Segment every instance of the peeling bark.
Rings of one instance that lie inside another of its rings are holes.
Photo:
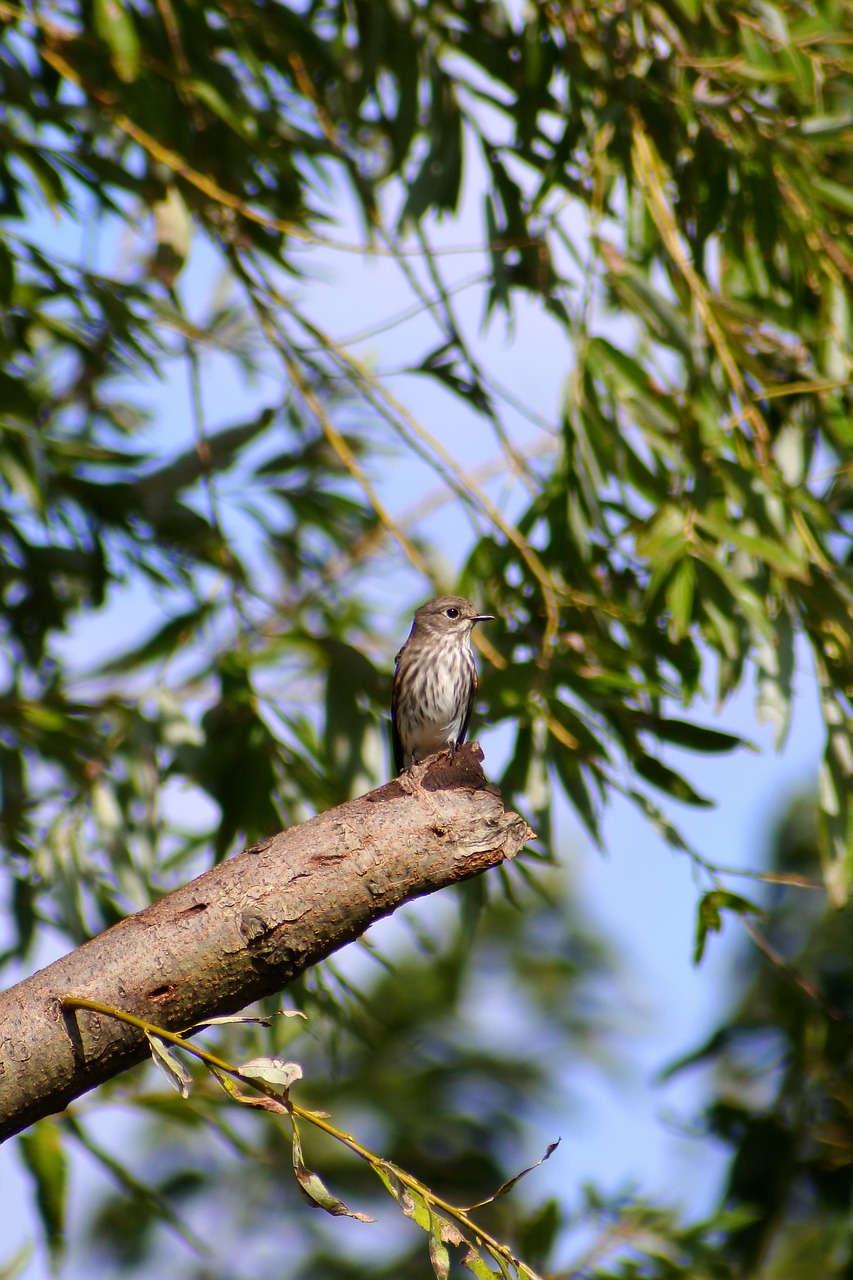
[[[253,846],[97,937],[0,995],[0,1141],[65,1106],[77,1096],[142,1060],[149,1054],[144,1036],[136,1028],[84,1010],[63,1011],[62,998],[75,995],[111,1005],[175,1032],[207,1018],[237,1011],[259,998],[279,991],[304,970],[365,931],[370,924],[407,901],[478,874],[514,856],[532,835],[523,819],[504,810],[498,791],[485,781],[478,744],[467,744],[451,759],[446,753],[417,766],[406,776]]]

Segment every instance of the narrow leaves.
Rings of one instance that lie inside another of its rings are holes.
[[[724,890],[715,889],[704,894],[698,905],[693,961],[697,966],[703,958],[709,933],[720,933],[723,926],[723,911],[730,911],[740,915],[762,915],[761,909],[744,897]]]
[[[375,1220],[367,1215],[351,1210],[328,1190],[318,1175],[309,1169],[304,1162],[300,1138],[296,1118],[291,1111],[290,1116],[293,1134],[292,1147],[292,1159],[294,1172],[301,1192],[308,1203],[334,1216],[346,1216],[362,1222],[371,1222]]]
[[[173,1087],[180,1093],[183,1098],[187,1098],[192,1084],[192,1075],[173,1051],[168,1043],[146,1030],[145,1034],[150,1046],[153,1060],[159,1069]]]

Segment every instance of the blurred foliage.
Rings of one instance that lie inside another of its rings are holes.
[[[521,13],[484,1],[196,5],[188,0],[65,2],[26,8],[0,0],[0,831],[8,906],[2,960],[27,964],[49,926],[75,944],[240,846],[366,788],[386,776],[387,672],[410,608],[437,589],[460,588],[501,616],[484,640],[483,703],[512,736],[501,788],[531,819],[551,855],[553,795],[564,794],[596,840],[607,797],[622,792],[676,849],[689,852],[666,805],[709,803],[673,766],[673,748],[713,753],[737,749],[740,738],[682,716],[713,681],[720,704],[754,676],[757,709],[783,743],[791,717],[796,646],[804,639],[816,670],[826,726],[817,844],[831,901],[843,905],[853,876],[853,657],[851,335],[853,292],[853,14],[848,3],[544,2]],[[791,1000],[768,1005],[762,1036],[781,1036],[809,1079],[780,1072],[780,1096],[761,1113],[720,1107],[711,1122],[736,1147],[728,1218],[687,1230],[656,1207],[595,1205],[617,1238],[660,1239],[660,1275],[772,1274],[778,1211],[802,1223],[802,1250],[825,1220],[841,1258],[845,1147],[842,1090],[846,996],[802,988],[801,1029]],[[487,431],[498,456],[473,473],[394,393],[389,379],[309,308],[312,255],[372,255],[398,269],[401,300],[431,319],[431,337],[408,356],[407,374],[440,391],[465,430]],[[543,423],[487,361],[461,319],[453,255],[434,247],[475,187],[481,221],[476,284],[484,329],[503,321],[520,342],[531,313],[545,316],[567,378],[560,419]],[[442,1127],[471,1183],[488,1189],[514,1171],[482,1135],[513,1131],[501,1090],[470,1101]],[[434,523],[393,505],[392,467],[432,482],[424,505],[464,508],[475,532],[460,580],[450,581]],[[24,1149],[54,1244],[62,1232],[63,1155],[46,1129]],[[409,1096],[352,1069],[354,1106],[386,1108],[388,1149],[416,1139]],[[754,907],[693,852],[702,891],[696,953],[730,910],[751,926]],[[513,1228],[537,1258],[567,1224],[547,1205]],[[448,990],[400,1011],[402,1039],[416,1040]],[[755,1204],[753,1151],[779,1149],[778,1175]],[[232,421],[217,411],[224,376],[248,407]],[[401,997],[397,978],[372,995],[389,1015]],[[433,1109],[449,1106],[440,1075],[422,1083]],[[510,1080],[522,1116],[536,1073]],[[578,994],[555,979],[552,1018]],[[532,960],[525,946],[511,960],[518,982]],[[171,1171],[190,1198],[199,1178]],[[452,1181],[450,1155],[428,1171]],[[350,1274],[327,1255],[323,1274]],[[476,1079],[494,1069],[474,1056]]]
[[[695,1270],[678,1270],[663,1262],[643,1273],[652,1276],[755,1276],[765,1280],[850,1276],[853,1259],[850,1207],[853,1190],[853,1133],[849,1069],[853,1056],[853,954],[848,919],[828,906],[814,879],[819,867],[816,810],[811,797],[792,803],[775,833],[772,869],[779,882],[770,885],[757,948],[745,943],[732,968],[737,975],[733,1008],[706,1043],[667,1070],[666,1077],[699,1068],[709,1072],[709,1101],[701,1133],[732,1149],[719,1222],[702,1226],[716,1241],[713,1267],[694,1254]],[[602,1274],[632,1275],[630,1268]]]
[[[357,987],[333,964],[307,975],[287,993],[309,1015],[308,1023],[274,1021],[271,1033],[242,1027],[220,1040],[244,1060],[259,1052],[295,1056],[306,1074],[291,1094],[301,1107],[333,1109],[331,1119],[452,1204],[464,1206],[492,1197],[506,1178],[546,1154],[525,1142],[525,1116],[575,1107],[578,1084],[570,1060],[579,1066],[592,1055],[607,1071],[612,1033],[605,1031],[604,1010],[616,1029],[622,1020],[604,995],[609,965],[601,946],[588,935],[551,871],[552,900],[522,913],[498,897],[473,942],[464,898],[428,935],[416,929],[393,961],[376,964],[363,955]],[[189,1101],[137,1087],[132,1096],[150,1120],[135,1163],[142,1189],[128,1204],[127,1186],[103,1199],[90,1222],[93,1258],[103,1269],[147,1272],[163,1238],[163,1202],[202,1240],[199,1256],[171,1244],[170,1273],[251,1276],[273,1256],[286,1257],[289,1276],[382,1274],[422,1277],[428,1265],[424,1235],[392,1209],[387,1193],[371,1169],[304,1123],[300,1128],[307,1163],[350,1208],[377,1217],[379,1227],[360,1227],[351,1258],[340,1251],[340,1223],[306,1211],[292,1175],[288,1127],[279,1116],[239,1114],[213,1082],[198,1071]],[[517,1251],[525,1244],[518,1191],[473,1215],[484,1229]],[[106,1087],[107,1100],[118,1105],[129,1095],[125,1077]],[[334,1075],[330,1084],[327,1037],[316,1033],[334,1024]],[[568,1068],[555,1081],[552,1063],[558,1059]],[[550,1163],[561,1164],[561,1148]]]

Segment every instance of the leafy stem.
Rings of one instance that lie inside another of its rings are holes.
[[[354,1213],[328,1191],[315,1173],[307,1168],[302,1157],[297,1121],[304,1121],[327,1134],[367,1163],[408,1216],[430,1235],[430,1259],[438,1280],[445,1280],[449,1273],[448,1243],[468,1248],[461,1261],[478,1278],[494,1274],[478,1251],[485,1250],[498,1265],[501,1275],[526,1280],[540,1280],[535,1272],[512,1254],[511,1250],[472,1221],[469,1209],[455,1206],[430,1190],[422,1181],[367,1148],[320,1113],[300,1106],[289,1097],[289,1088],[271,1082],[275,1077],[274,1060],[257,1060],[271,1064],[265,1079],[260,1064],[253,1073],[187,1041],[184,1036],[211,1024],[201,1023],[176,1033],[120,1009],[88,998],[69,995],[62,999],[63,1009],[80,1009],[116,1019],[143,1032],[147,1037],[171,1044],[199,1059],[217,1078],[234,1101],[288,1115],[293,1126],[293,1164],[300,1188],[309,1201],[334,1215],[344,1215],[371,1222],[365,1214]],[[508,1192],[520,1178],[549,1158],[558,1143],[553,1143],[539,1162],[504,1183],[494,1194],[471,1207],[482,1208]],[[237,1079],[264,1095],[273,1104],[267,1106],[224,1083],[221,1075]],[[169,1075],[180,1089],[177,1070]]]

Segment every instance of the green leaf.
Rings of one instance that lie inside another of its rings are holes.
[[[689,328],[683,312],[676,304],[653,287],[640,269],[623,256],[615,247],[605,241],[600,241],[599,248],[603,259],[608,269],[608,282],[629,312],[638,313],[646,322],[659,340],[685,356],[689,356],[691,351],[691,340]]]
[[[753,903],[739,895],[723,890],[715,889],[704,894],[697,907],[697,916],[693,962],[696,966],[701,962],[706,946],[708,934],[712,932],[718,933],[722,930],[723,920],[722,912],[728,910],[740,915],[763,915],[762,910]]]
[[[688,843],[666,814],[649,797],[634,789],[628,789],[625,794],[640,810],[670,847],[682,852],[692,853]]]
[[[661,718],[644,713],[639,718],[640,727],[645,731],[651,732],[659,739],[697,752],[710,753],[725,753],[745,745],[755,751],[754,746],[745,739],[737,735],[682,720]]]
[[[45,1119],[37,1122],[18,1139],[23,1162],[35,1182],[37,1206],[49,1253],[55,1265],[61,1257],[64,1249],[67,1178],[67,1162],[60,1130],[53,1119]]]
[[[834,138],[849,131],[853,126],[853,112],[840,112],[833,114],[822,114],[805,117],[800,120],[796,129],[804,136],[814,139]]]
[[[34,147],[21,148],[17,155],[20,161],[27,166],[35,180],[44,201],[53,212],[69,208],[69,192],[54,159],[46,148]]]
[[[790,723],[793,698],[793,679],[795,663],[795,632],[788,609],[782,609],[773,622],[773,639],[763,639],[758,643],[756,657],[757,676],[756,687],[756,716],[759,723],[771,723],[774,727],[774,746],[777,751],[783,747]]]
[[[701,16],[703,7],[702,0],[676,0],[676,4],[689,20],[694,23],[698,22]]]
[[[207,106],[239,136],[251,144],[254,140],[254,132],[250,126],[250,122],[254,122],[254,117],[249,113],[238,113],[213,85],[207,81],[194,79],[188,82],[188,90]]]
[[[424,1232],[429,1232],[431,1223],[431,1213],[429,1205],[425,1197],[420,1191],[409,1185],[404,1185],[399,1201],[405,1215],[413,1220]]]
[[[584,762],[595,761],[609,762],[610,756],[603,742],[592,730],[583,715],[560,698],[549,699],[548,708],[554,718],[570,738],[574,740],[577,757]],[[552,736],[556,736],[553,726],[550,730]]]
[[[839,909],[847,903],[853,881],[853,722],[846,716],[841,698],[826,684],[820,693],[827,730],[827,741],[819,775],[819,842],[825,882],[831,902]]]
[[[152,1212],[169,1224],[200,1256],[206,1252],[204,1245],[180,1219],[165,1195],[161,1195],[131,1173],[120,1160],[100,1146],[90,1135],[75,1117],[66,1114],[63,1120],[64,1126],[94,1159],[106,1170],[128,1197],[142,1207],[146,1213]]]
[[[810,189],[824,199],[826,203],[848,216],[853,216],[853,193],[848,186],[843,185],[813,172],[810,176]]]
[[[307,1017],[301,1010],[291,1009],[280,1009],[267,1016],[256,1016],[236,1014],[213,1017],[194,1024],[182,1033],[185,1036],[191,1032],[197,1032],[208,1028],[225,1025],[258,1025],[269,1028],[273,1025],[273,1018],[300,1018],[307,1021]]]
[[[702,561],[696,560],[697,579],[696,608],[701,618],[705,635],[728,661],[735,664],[744,662],[749,645],[749,635],[741,613],[747,610],[749,622],[760,623],[755,611],[762,608],[753,592],[739,579],[714,560]],[[765,615],[768,631],[771,621]]]
[[[93,0],[94,25],[98,34],[109,46],[114,69],[122,82],[129,83],[136,79],[140,61],[140,45],[131,9],[123,0]]]
[[[406,1188],[400,1179],[398,1170],[387,1160],[377,1160],[370,1163],[372,1170],[378,1176],[394,1199],[401,1203]]]
[[[20,375],[16,376],[0,368],[0,403],[3,415],[15,415],[22,418],[30,418],[37,413],[37,403],[28,385]]]
[[[171,657],[176,651],[199,637],[202,625],[214,610],[215,606],[211,601],[202,603],[166,622],[136,648],[127,650],[114,659],[98,667],[98,674],[115,674],[137,670],[153,662]]]
[[[559,1231],[564,1224],[560,1204],[556,1198],[550,1197],[528,1218],[522,1221],[519,1230],[519,1250],[522,1256],[538,1268],[544,1266],[552,1250]]]
[[[178,493],[194,484],[205,474],[224,469],[232,464],[242,449],[253,441],[269,427],[275,416],[275,409],[265,408],[250,420],[227,428],[206,437],[202,443],[186,450],[160,468],[136,480],[132,487],[140,499],[144,510],[148,513],[161,508]]]
[[[484,214],[486,226],[487,242],[490,247],[490,258],[492,273],[492,283],[487,297],[484,321],[488,319],[495,307],[502,307],[507,313],[511,311],[509,278],[505,268],[505,251],[493,247],[500,239],[495,210],[494,200],[488,192],[484,198]]]
[[[11,306],[15,285],[16,260],[5,241],[0,238],[0,304],[6,307]]]
[[[293,1167],[301,1193],[308,1203],[323,1210],[333,1216],[346,1216],[362,1222],[371,1222],[375,1220],[364,1214],[350,1210],[346,1205],[326,1188],[319,1176],[306,1166],[302,1155],[301,1142],[295,1116],[291,1112],[290,1117],[293,1131],[292,1158]]]
[[[696,575],[693,558],[688,556],[677,562],[666,584],[665,593],[666,605],[670,614],[669,630],[673,640],[677,642],[689,635],[693,619],[693,606]]]
[[[643,753],[631,755],[631,764],[638,774],[660,790],[682,803],[700,807],[714,807],[714,802],[696,792],[692,786],[679,774],[658,760]]]
[[[649,427],[666,436],[676,429],[682,418],[682,413],[672,396],[667,394],[652,378],[648,367],[604,338],[594,337],[587,345],[586,358],[591,369],[606,381],[617,398],[634,406],[640,428],[644,431]]]
[[[406,198],[399,220],[401,228],[409,221],[419,222],[427,211],[451,212],[456,209],[461,188],[463,143],[462,132],[462,116],[457,103],[455,89],[450,79],[437,70],[431,75],[430,86],[432,102],[429,114],[431,133],[429,148],[415,177],[408,187]]]
[[[601,846],[601,837],[598,814],[584,776],[581,760],[560,741],[550,738],[549,752],[561,784],[596,845]]]
[[[688,527],[687,513],[672,503],[667,503],[640,528],[635,537],[636,552],[642,558],[648,560],[652,568],[659,564],[666,564],[678,556],[683,555]]]
[[[786,541],[774,541],[770,538],[747,532],[739,521],[725,521],[698,511],[695,516],[696,525],[719,540],[721,545],[734,547],[762,561],[787,578],[806,579],[808,568],[804,549],[797,535],[789,533]]]

